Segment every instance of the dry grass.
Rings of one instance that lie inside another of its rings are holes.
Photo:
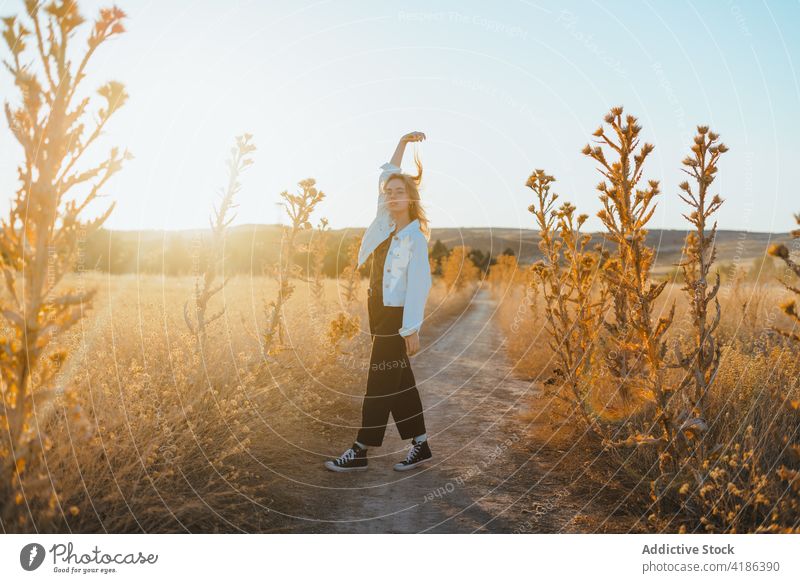
[[[54,414],[42,431],[52,444],[42,458],[64,511],[47,518],[32,516],[39,531],[112,532],[226,532],[270,530],[272,520],[266,508],[276,494],[260,466],[274,433],[289,435],[314,418],[330,424],[356,424],[366,370],[350,364],[368,358],[369,334],[365,327],[335,352],[325,333],[328,321],[340,311],[340,285],[336,280],[323,280],[325,308],[308,311],[317,292],[314,282],[298,282],[292,299],[285,304],[285,346],[268,362],[263,359],[258,340],[247,334],[241,320],[251,329],[264,329],[268,320],[262,309],[262,298],[275,296],[277,285],[270,277],[234,278],[222,290],[219,301],[226,310],[218,325],[210,330],[205,355],[201,357],[192,334],[184,327],[182,306],[195,283],[192,277],[112,276],[92,273],[68,276],[66,284],[81,284],[98,290],[94,307],[78,326],[65,335],[62,345],[72,353],[58,381],[75,389],[52,402]],[[451,316],[469,301],[469,289],[450,295],[443,284],[436,281],[429,300],[426,327]],[[364,289],[351,308],[366,324]],[[264,414],[281,422],[269,427]],[[329,387],[353,395],[351,400]]]
[[[734,512],[737,523],[714,522],[713,531],[738,527],[739,531],[751,530],[758,526],[769,527],[772,506],[797,505],[797,483],[777,479],[781,466],[792,467],[794,450],[785,436],[796,440],[800,420],[793,406],[800,402],[800,369],[796,350],[770,327],[790,328],[791,321],[780,309],[776,301],[784,295],[778,284],[751,289],[742,287],[739,293],[768,307],[755,318],[743,318],[739,296],[724,287],[720,291],[722,352],[718,375],[707,395],[708,441],[722,445],[718,465],[709,464],[717,484],[721,479],[721,467],[730,463],[737,451],[754,451],[758,461],[759,476],[767,475],[770,505],[758,511],[762,521],[755,523],[752,514]],[[534,313],[529,307],[531,300],[525,286],[518,285],[502,296],[497,318],[507,335],[507,349],[519,376],[544,383],[552,377],[558,361],[547,341],[546,317],[541,306]],[[648,474],[658,466],[655,456],[638,453],[626,459],[626,464],[639,472],[639,478],[629,476],[601,452],[596,442],[573,462],[578,475],[593,476],[596,488],[604,488],[612,479],[625,478],[630,489],[622,503],[629,505],[633,520],[646,521],[650,507]],[[584,441],[587,437],[581,419],[560,401],[550,398],[543,392],[530,407],[537,419],[548,424],[535,424],[531,439],[561,447]],[[665,288],[663,303],[674,297],[676,301],[676,326],[671,335],[676,336],[689,327],[689,307],[678,284]],[[692,530],[705,528],[697,514],[731,512],[726,506],[716,507],[715,502],[724,500],[717,491],[705,490],[708,506],[691,511],[697,520]],[[659,528],[669,532],[677,531],[688,510],[677,506],[668,517],[672,520]],[[609,395],[600,394],[593,404],[599,414]],[[722,486],[754,478],[734,471],[735,480],[727,480]],[[797,512],[782,519],[783,525],[797,524],[798,516]],[[624,436],[624,422],[613,426]],[[748,440],[752,446],[745,450],[743,442]],[[673,381],[679,382],[681,374],[674,374]],[[746,438],[750,425],[752,437]]]

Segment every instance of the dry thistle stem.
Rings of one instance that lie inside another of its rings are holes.
[[[686,181],[680,183],[680,197],[690,208],[692,212],[683,215],[695,229],[685,237],[684,256],[680,264],[685,280],[683,289],[689,302],[694,337],[688,354],[684,355],[677,343],[675,348],[678,363],[686,372],[678,388],[678,392],[691,387],[692,418],[706,419],[703,400],[715,377],[719,366],[721,350],[715,332],[720,322],[721,310],[717,295],[720,284],[719,273],[713,285],[709,283],[710,269],[716,257],[715,241],[717,225],[716,220],[708,231],[709,218],[721,207],[722,199],[717,195],[710,196],[708,190],[715,178],[719,157],[729,149],[719,141],[719,136],[704,126],[698,126],[690,154],[683,161],[683,171],[690,176],[695,186]],[[714,317],[709,321],[709,308],[714,303]]]
[[[595,435],[602,438],[602,431],[588,406],[595,342],[601,327],[608,296],[601,290],[595,294],[595,283],[601,256],[588,248],[591,237],[579,230],[587,219],[586,215],[575,216],[575,207],[567,201],[556,210],[554,205],[559,196],[551,191],[551,185],[556,179],[543,171],[536,169],[527,181],[527,185],[535,193],[536,201],[528,208],[536,219],[540,236],[539,248],[544,258],[532,266],[530,286],[541,286],[548,332],[550,336],[549,345],[558,359],[562,382],[552,395],[567,403],[571,412],[576,414]]]
[[[603,264],[602,274],[613,300],[614,319],[606,324],[608,332],[603,338],[609,371],[617,380],[619,390],[624,399],[656,399],[662,408],[669,399],[663,380],[663,337],[671,323],[674,307],[667,316],[655,320],[653,305],[666,284],[653,284],[650,279],[654,251],[646,245],[646,226],[655,211],[654,197],[659,194],[659,183],[651,179],[644,188],[637,188],[642,180],[645,161],[654,148],[649,143],[639,144],[641,127],[634,116],[628,115],[623,119],[623,109],[617,106],[604,118],[611,131],[610,136],[602,126],[594,134],[602,146],[584,146],[583,153],[601,164],[598,169],[605,179],[597,186],[603,208],[597,215],[607,229],[606,238],[616,246],[616,254]],[[664,432],[667,428],[662,411],[659,415]],[[606,149],[613,159],[607,158]]]
[[[312,228],[310,218],[317,205],[325,198],[324,193],[318,190],[314,179],[309,178],[299,182],[300,192],[295,194],[285,191],[280,194],[284,200],[283,204],[291,223],[283,229],[279,259],[272,269],[272,274],[278,282],[277,294],[275,299],[265,303],[265,310],[267,325],[262,335],[262,353],[269,356],[283,344],[283,307],[294,291],[294,286],[290,279],[300,277],[301,268],[294,260],[294,255],[300,248],[297,241],[298,233]]]
[[[358,299],[358,293],[360,285],[360,278],[357,267],[357,263],[359,247],[359,239],[352,239],[347,248],[348,265],[341,272],[339,285],[342,308],[328,324],[327,339],[333,349],[333,355],[340,352],[343,341],[352,339],[360,331],[360,318],[354,311],[354,305]]]
[[[210,220],[211,232],[211,241],[203,251],[203,271],[195,275],[195,286],[193,297],[184,303],[184,319],[189,330],[197,340],[199,351],[205,346],[208,327],[225,313],[224,307],[212,315],[207,315],[208,305],[211,299],[225,287],[231,276],[224,277],[222,283],[216,284],[217,277],[224,265],[224,253],[227,228],[236,216],[229,213],[235,208],[234,197],[241,190],[240,175],[254,162],[249,156],[257,148],[250,142],[252,134],[244,134],[235,138],[235,145],[230,149],[231,157],[227,160],[228,172],[228,183],[226,188],[220,192],[221,200],[219,208],[214,210],[213,216]],[[190,314],[190,300],[192,303],[193,319]]]
[[[76,29],[84,23],[76,2],[53,3],[40,12],[40,2],[27,1],[24,6],[32,26],[25,26],[15,17],[5,18],[4,37],[12,55],[4,63],[20,93],[20,105],[4,104],[10,130],[22,149],[23,161],[18,167],[19,186],[7,217],[0,224],[0,261],[7,293],[0,307],[13,335],[0,339],[0,401],[0,524],[14,524],[19,530],[34,528],[37,516],[54,517],[57,508],[63,514],[42,456],[50,441],[39,430],[46,427],[53,399],[64,390],[56,386],[58,373],[67,356],[67,349],[55,349],[56,340],[79,321],[90,304],[96,290],[59,288],[64,275],[76,268],[81,274],[85,266],[75,263],[77,250],[101,226],[115,207],[112,203],[99,217],[88,221],[81,220],[84,209],[99,197],[107,182],[132,155],[112,147],[108,158],[95,165],[78,170],[84,156],[103,131],[113,114],[125,104],[128,96],[122,83],[110,81],[97,90],[104,103],[97,109],[93,127],[89,96],[75,100],[88,66],[97,49],[110,38],[124,32],[125,13],[117,8],[100,10],[85,47],[70,48]],[[37,68],[26,62],[24,50],[32,46]],[[88,193],[66,202],[76,190]],[[17,504],[23,492],[26,505]]]
[[[310,283],[312,296],[319,307],[323,307],[324,303],[324,273],[323,269],[328,246],[329,233],[330,229],[327,218],[321,218],[309,244],[310,276]]]
[[[597,186],[603,208],[598,215],[607,230],[605,237],[616,246],[616,254],[604,263],[601,273],[614,303],[613,320],[606,323],[607,333],[600,338],[609,374],[626,402],[651,401],[655,406],[651,416],[644,421],[645,426],[630,438],[610,445],[631,445],[655,447],[659,453],[659,477],[651,482],[652,495],[657,505],[661,503],[664,493],[664,486],[678,470],[675,440],[680,424],[672,409],[673,385],[666,380],[666,333],[673,321],[675,306],[664,316],[657,315],[654,304],[666,286],[666,282],[656,284],[650,280],[654,252],[646,243],[646,227],[655,210],[654,198],[659,194],[659,182],[651,180],[640,189],[645,161],[654,148],[650,143],[640,144],[641,127],[634,116],[628,115],[623,118],[623,109],[617,106],[604,118],[609,127],[608,131],[601,126],[594,134],[598,146],[584,146],[583,153],[597,161],[604,180]]]

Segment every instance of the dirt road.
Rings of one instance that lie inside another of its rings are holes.
[[[502,334],[492,317],[496,305],[486,290],[479,291],[459,317],[423,331],[423,351],[411,360],[425,409],[426,424],[434,459],[419,469],[404,473],[393,471],[392,465],[404,457],[408,444],[401,440],[392,424],[382,447],[369,449],[369,471],[338,474],[325,470],[322,464],[327,455],[339,452],[352,441],[351,431],[342,433],[342,441],[335,443],[312,439],[304,447],[319,454],[295,455],[274,464],[271,490],[276,494],[270,507],[276,530],[294,532],[403,533],[429,532],[446,533],[493,532],[585,532],[584,518],[594,510],[572,489],[571,478],[544,461],[548,453],[527,438],[525,424],[517,417],[529,401],[535,385],[512,377]]]

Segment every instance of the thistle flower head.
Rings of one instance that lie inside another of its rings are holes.
[[[782,259],[789,259],[789,252],[786,246],[782,244],[772,244],[768,250],[768,254]]]

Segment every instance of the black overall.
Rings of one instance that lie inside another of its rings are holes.
[[[402,325],[403,307],[384,306],[382,292],[386,258],[391,238],[387,237],[372,253],[368,309],[370,329],[372,336],[372,346],[366,392],[362,407],[362,423],[356,441],[369,446],[380,446],[383,440],[390,412],[395,422],[402,439],[410,439],[426,432],[425,428],[422,405],[406,350],[405,339],[398,333]]]

